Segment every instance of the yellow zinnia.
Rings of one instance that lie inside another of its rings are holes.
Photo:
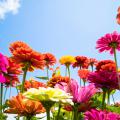
[[[67,56],[62,56],[59,61],[60,63],[65,65],[68,66],[71,64],[72,64],[76,61],[74,57],[69,55],[65,55]]]

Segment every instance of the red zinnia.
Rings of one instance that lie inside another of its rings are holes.
[[[80,78],[86,81],[90,72],[88,69],[80,69],[82,70],[78,70],[78,74]]]
[[[82,68],[88,68],[88,58],[84,56],[76,56],[75,58],[76,62],[73,64],[73,68],[77,67]]]
[[[36,68],[43,69],[44,65],[44,56],[40,53],[33,50],[26,44],[24,42],[18,41],[13,43],[12,43],[10,47],[11,53],[13,54],[12,58],[16,63],[21,65],[22,67],[26,67],[24,66],[28,65],[28,69],[29,71],[33,71],[35,67]]]
[[[90,58],[89,57],[88,62],[90,66],[96,65],[98,61],[94,58]]]
[[[115,49],[119,50],[120,52],[120,34],[118,34],[115,30],[113,33],[109,34],[109,33],[99,39],[98,39],[96,48],[100,51],[98,52],[109,51],[110,51],[111,54],[113,54]]]
[[[44,53],[46,54],[42,54],[44,55],[45,64],[49,69],[49,66],[51,66],[55,64],[56,63],[56,59],[55,56],[50,53]]]
[[[99,71],[103,70],[110,71],[116,71],[116,66],[114,61],[110,60],[102,60],[98,62],[96,66],[96,70]]]

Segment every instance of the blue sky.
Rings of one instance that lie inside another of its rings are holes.
[[[116,19],[117,9],[120,4],[119,1],[111,0],[20,0],[20,9],[19,7],[18,12],[15,16],[10,12],[6,13],[4,19],[0,19],[0,51],[4,54],[10,56],[10,53],[8,48],[10,43],[17,40],[21,40],[27,43],[34,49],[40,52],[50,52],[54,54],[58,58],[64,55],[82,55],[95,58],[99,60],[106,59],[112,59],[113,57],[107,53],[103,53],[99,54],[95,48],[96,44],[96,40],[105,34],[113,32],[115,30],[120,32],[120,26],[116,23]],[[73,71],[73,77],[77,78],[76,76]],[[30,76],[34,76],[32,73]],[[120,59],[120,56],[117,58]],[[38,72],[35,73],[38,74]]]

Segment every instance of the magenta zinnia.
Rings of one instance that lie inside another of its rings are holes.
[[[115,49],[119,50],[120,52],[120,34],[118,34],[115,30],[113,33],[109,34],[109,33],[99,39],[98,39],[96,48],[100,51],[98,52],[108,51],[112,54],[113,54]]]
[[[111,72],[105,71],[99,71],[97,72],[91,72],[88,77],[88,80],[90,83],[94,83],[96,87],[103,88],[114,89],[118,89],[118,80],[117,75],[115,71]]]
[[[105,111],[93,109],[91,110],[86,112],[85,115],[85,120],[120,120],[120,115],[115,113]]]

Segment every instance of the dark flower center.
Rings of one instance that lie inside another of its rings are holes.
[[[113,48],[117,48],[119,43],[117,42],[111,42],[110,44],[109,42],[109,46]]]

